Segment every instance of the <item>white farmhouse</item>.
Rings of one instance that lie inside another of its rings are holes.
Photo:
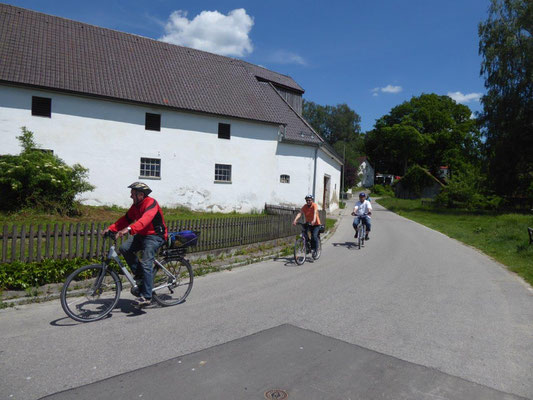
[[[303,89],[290,77],[238,60],[2,4],[0,5],[0,154],[17,154],[21,150],[17,138],[23,125],[32,131],[41,148],[52,151],[70,165],[78,163],[89,169],[89,180],[97,189],[82,196],[82,201],[88,205],[112,204],[128,206],[130,202],[127,185],[134,181],[143,180],[153,189],[155,198],[164,206],[186,206],[194,210],[231,211],[248,211],[262,209],[266,203],[301,207],[306,193],[314,194],[319,205],[330,210],[338,208],[342,160],[309,125],[301,116]]]

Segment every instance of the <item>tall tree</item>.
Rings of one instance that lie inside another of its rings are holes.
[[[324,106],[317,104],[313,102],[304,100],[303,105],[303,116],[311,125],[329,144],[333,145],[339,141],[349,142],[358,139],[361,132],[360,123],[361,119],[359,115],[346,104],[340,104],[336,106],[332,106],[328,105]]]
[[[393,108],[390,113],[377,120],[373,130],[366,135],[365,142],[365,150],[371,161],[379,172],[403,175],[411,164],[418,164],[428,168],[434,174],[438,172],[440,166],[445,165],[449,167],[451,171],[463,169],[466,164],[479,161],[480,141],[480,135],[475,121],[471,117],[471,112],[468,107],[457,103],[448,96],[439,96],[435,94],[423,94]]]
[[[486,95],[482,97],[483,110],[481,118],[485,130],[489,162],[489,178],[497,194],[525,195],[528,191],[533,192],[533,22],[533,0],[492,0],[487,21],[479,25],[479,33],[480,39],[479,52],[482,57],[481,73],[485,78]]]
[[[339,104],[335,106],[327,105],[323,106],[310,101],[304,101],[303,106],[303,116],[320,135],[340,154],[345,155],[345,162],[344,187],[350,187],[354,185],[357,178],[355,171],[358,166],[357,158],[363,154],[363,137],[361,133],[360,123],[361,119],[359,115],[346,104]]]

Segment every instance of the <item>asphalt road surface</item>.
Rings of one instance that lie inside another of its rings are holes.
[[[167,308],[151,308],[139,313],[132,307],[132,297],[124,291],[118,308],[105,320],[87,324],[77,323],[65,317],[58,300],[0,311],[0,399],[87,399],[155,399],[265,399],[271,389],[273,398],[306,399],[533,399],[533,290],[519,278],[479,252],[375,205],[371,239],[361,251],[354,246],[351,211],[346,209],[335,234],[324,243],[321,259],[297,267],[289,257],[196,278],[192,293],[184,304]]]

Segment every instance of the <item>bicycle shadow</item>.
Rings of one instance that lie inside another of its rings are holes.
[[[350,250],[353,248],[358,248],[358,245],[354,242],[345,242],[343,243],[333,243],[331,244],[335,247],[340,247],[338,246],[345,247]]]
[[[150,309],[157,308],[159,305],[153,304],[144,308],[140,308],[136,306],[136,301],[128,299],[119,299],[119,300],[113,311],[100,321],[103,321],[113,317],[114,313],[120,312],[121,313],[126,314],[126,317],[136,317],[142,315],[146,313],[145,309]],[[71,319],[67,316],[59,318],[50,322],[50,325],[58,327],[65,327],[77,325],[87,323],[85,322],[78,322]]]
[[[277,257],[272,260],[275,261],[284,262],[284,266],[287,267],[300,267],[300,265],[296,264],[296,263],[293,256],[289,256],[285,257]],[[309,255],[308,254],[306,261],[306,263],[313,263],[319,260],[315,260]]]

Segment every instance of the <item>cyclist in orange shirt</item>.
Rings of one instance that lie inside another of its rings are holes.
[[[321,224],[318,211],[318,205],[314,201],[314,197],[309,194],[305,196],[306,204],[302,207],[300,211],[296,216],[293,222],[293,225],[296,225],[302,214],[305,216],[306,224],[306,232],[311,231],[312,235],[311,244],[313,251],[315,254],[316,244],[318,241],[318,236]]]

